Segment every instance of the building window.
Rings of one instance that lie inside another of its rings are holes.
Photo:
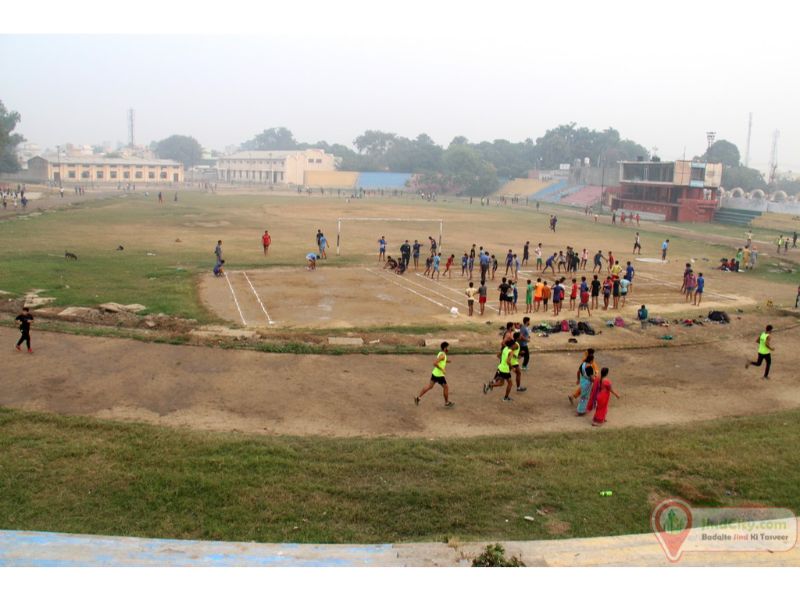
[[[77,178],[76,177],[76,171],[72,170],[73,171],[68,171],[68,178],[73,179]]]
[[[690,177],[692,181],[705,181],[705,168],[701,167],[691,167],[691,175]]]
[[[148,172],[148,178],[151,179],[155,179],[155,173],[153,172]]]
[[[322,159],[318,159],[320,158],[316,159],[315,158],[315,162],[316,164],[320,164],[322,163]]]
[[[142,179],[143,177],[143,172],[141,171],[136,171],[135,174],[135,178],[138,179]]]
[[[160,174],[161,179],[167,179],[168,177],[167,173],[166,171],[162,171]]]
[[[309,157],[308,162],[309,164],[313,164],[314,163],[314,159],[310,158]]]
[[[103,177],[103,171],[99,170],[97,171],[96,172],[96,178],[98,179],[102,179]]]
[[[90,177],[90,172],[87,170],[81,172],[81,178],[85,179],[89,179]]]
[[[124,171],[123,174],[123,178],[126,179],[130,179],[130,172],[128,171]]]
[[[116,179],[117,177],[117,171],[110,171],[110,178],[112,179]]]

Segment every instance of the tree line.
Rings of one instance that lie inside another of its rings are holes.
[[[429,135],[420,132],[414,139],[379,130],[367,130],[353,140],[352,146],[323,140],[312,143],[298,141],[287,127],[275,127],[264,130],[240,145],[241,150],[296,150],[319,148],[340,158],[339,169],[350,171],[382,171],[416,173],[418,187],[427,191],[476,195],[488,195],[497,189],[501,180],[527,176],[529,171],[537,169],[550,170],[588,158],[592,165],[612,165],[621,160],[634,160],[639,157],[650,157],[646,148],[637,142],[623,138],[616,129],[595,130],[569,123],[548,130],[540,137],[517,142],[501,139],[491,141],[471,142],[464,136],[455,136],[446,147],[435,143]],[[749,191],[758,188],[770,191],[781,189],[791,195],[800,193],[800,181],[788,178],[780,179],[769,185],[759,171],[742,165],[740,153],[736,145],[726,140],[718,140],[696,159],[724,163],[722,183],[727,190],[739,187]],[[193,136],[173,135],[150,144],[157,157],[179,161],[188,168],[200,164],[213,164],[213,160],[204,160],[202,146]],[[0,100],[0,172],[14,173],[20,168],[14,149],[26,139],[14,131],[20,120],[19,112],[7,110]]]
[[[367,130],[353,140],[353,147],[321,140],[314,143],[298,142],[290,130],[284,127],[266,129],[241,145],[242,150],[282,150],[320,148],[341,158],[340,169],[350,171],[381,171],[414,173],[419,175],[417,184],[428,191],[482,195],[489,194],[498,188],[500,180],[527,176],[531,169],[556,169],[561,165],[589,158],[592,164],[612,164],[617,161],[649,156],[643,145],[621,137],[618,131],[612,128],[600,131],[570,123],[549,130],[536,140],[528,138],[521,142],[513,142],[503,139],[473,143],[463,136],[455,136],[447,147],[436,144],[429,135],[422,133],[412,139],[394,133],[377,130]]]

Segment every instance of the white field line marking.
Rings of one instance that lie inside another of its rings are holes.
[[[224,273],[227,282],[240,317],[244,326],[248,326],[247,325],[246,321],[243,315],[235,293],[228,277],[227,271]]]
[[[680,288],[680,287],[677,283],[668,281],[655,277],[640,273],[637,273],[636,276],[642,277],[646,279],[660,283],[671,287]],[[704,295],[714,296],[728,300],[733,302],[737,302],[741,299],[739,298],[713,292],[708,292],[704,291]]]
[[[270,317],[259,295],[253,285],[251,281],[245,271],[241,271],[247,281],[260,306],[266,317],[268,324],[272,325],[275,323]]]
[[[458,291],[436,280],[431,279],[420,274],[416,273],[415,275],[431,282],[442,287],[447,290],[452,294],[459,295]],[[499,310],[490,305],[487,300],[486,306],[492,310],[499,313]],[[464,298],[459,298],[458,302],[466,302],[466,296],[462,297]],[[438,293],[436,291],[430,290],[434,293]],[[441,294],[437,294],[443,297],[446,297]]]
[[[393,279],[385,277],[383,275],[368,268],[365,268],[365,270],[371,273],[384,280],[394,284],[441,307],[448,311],[450,310],[450,308],[431,298],[420,293],[413,289],[398,282]]]

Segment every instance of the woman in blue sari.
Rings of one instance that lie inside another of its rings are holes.
[[[586,414],[587,410],[591,410],[592,407],[588,406],[594,381],[594,369],[586,361],[581,365],[580,372],[580,379],[579,383],[580,387],[580,398],[576,410],[576,416],[582,416]]]

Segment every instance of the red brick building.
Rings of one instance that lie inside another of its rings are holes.
[[[681,160],[673,162],[659,162],[630,161],[620,163],[620,184],[612,198],[612,208],[626,212],[663,214],[667,221],[692,222],[710,222],[718,205],[722,170],[722,163],[707,163]]]

